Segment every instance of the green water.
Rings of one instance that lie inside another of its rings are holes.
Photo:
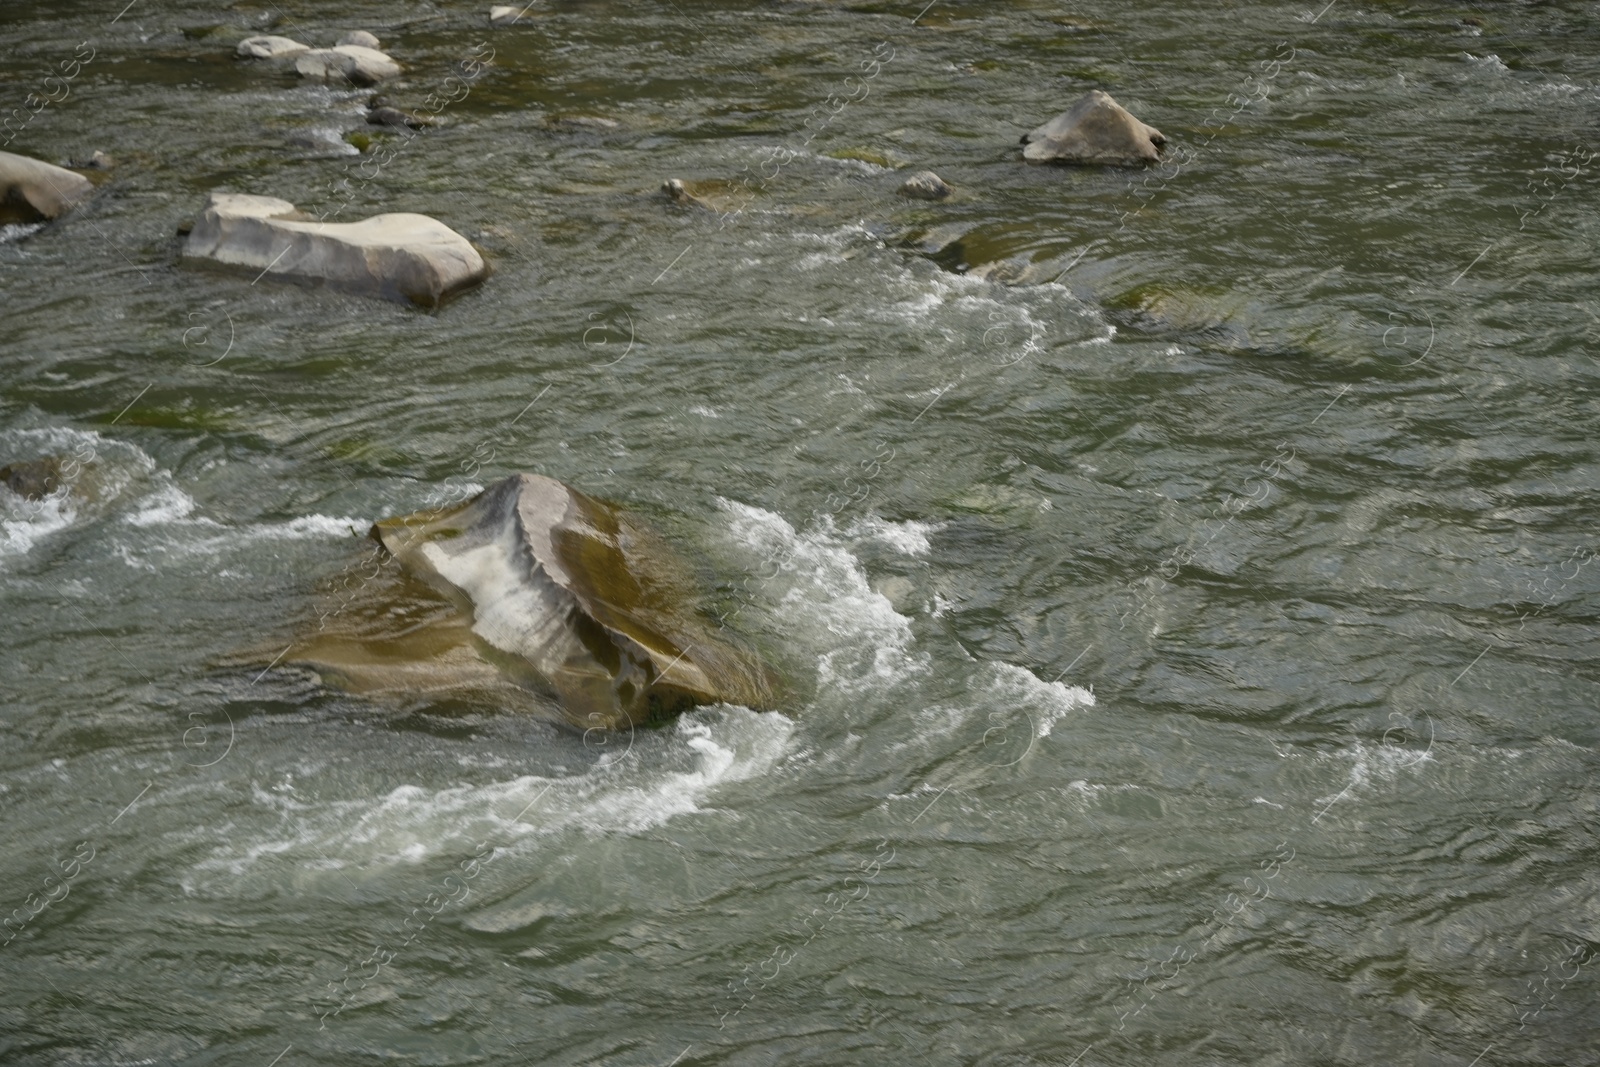
[[[55,226],[0,241],[0,459],[73,456],[80,496],[0,501],[5,665],[0,815],[0,1062],[22,1064],[1470,1064],[1600,1064],[1595,552],[1600,22],[1587,4],[1277,4],[540,2],[515,27],[489,29],[485,4],[10,0],[0,7],[0,93],[15,108],[86,41],[94,56],[7,148],[56,162],[108,153],[95,198]],[[293,671],[233,666],[240,649],[271,655],[358,584],[370,522],[455,499],[516,470],[544,473],[643,514],[696,559],[724,621],[782,668],[792,693],[777,713],[703,708],[666,729],[588,738],[474,701],[354,699]],[[179,231],[214,188],[276,196],[350,221],[385,211],[424,211],[475,241],[493,267],[487,284],[434,312],[179,264]],[[368,28],[407,71],[384,95],[414,111],[435,95],[439,126],[344,155],[369,93],[314,87],[231,58],[239,38],[272,31],[320,45]],[[1017,139],[1096,87],[1168,135],[1171,163],[1144,173],[1024,166]],[[893,195],[922,167],[958,189],[940,205]],[[664,179],[711,183],[710,210],[670,203]],[[487,47],[480,76],[448,82]]]

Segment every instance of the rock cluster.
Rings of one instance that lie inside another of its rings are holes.
[[[245,39],[236,47],[236,54],[242,58],[291,62],[293,67],[301,76],[324,81],[340,80],[364,87],[401,74],[400,65],[379,49],[379,40],[366,31],[353,31],[343,35],[334,47],[316,48],[282,36],[264,35]]]

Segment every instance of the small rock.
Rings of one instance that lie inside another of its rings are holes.
[[[373,50],[380,50],[380,43],[378,38],[369,32],[357,30],[346,33],[336,42],[337,46],[357,46]]]
[[[325,158],[355,155],[361,151],[361,147],[348,142],[337,129],[322,129],[297,132],[287,138],[288,145],[307,154],[307,158]]]
[[[100,150],[96,150],[87,160],[68,160],[68,166],[77,169],[108,170],[113,166],[112,158]]]
[[[687,183],[678,178],[671,178],[663,182],[662,191],[673,201],[682,204],[697,206],[710,209],[710,205],[693,193]]]
[[[1167,140],[1158,130],[1143,123],[1119,105],[1110,95],[1094,89],[1075,103],[1070,109],[1024,136],[1024,158],[1031,162],[1057,162],[1106,165],[1135,165],[1159,160],[1159,148]]]
[[[372,85],[384,79],[398,76],[402,70],[394,60],[382,52],[356,45],[343,45],[330,49],[314,49],[298,54],[295,59],[295,69],[301,76],[322,80],[346,80],[355,85]]]
[[[432,120],[386,105],[379,105],[371,108],[367,115],[367,123],[373,125],[419,129],[433,125]]]
[[[844,161],[855,161],[886,169],[893,169],[906,165],[907,161],[891,153],[879,149],[858,147],[847,147],[822,153],[828,158]]]
[[[93,191],[93,185],[81,175],[46,162],[6,152],[0,151],[0,224],[15,223],[35,223],[56,218]]]
[[[309,220],[290,203],[276,198],[214,192],[184,243],[182,256],[242,268],[256,275],[270,273],[281,278],[314,281],[355,293],[436,306],[448,297],[483,280],[488,270],[481,256],[465,238],[434,218],[412,213],[384,214],[349,224]]]
[[[499,5],[490,7],[489,16],[492,25],[501,26],[510,25],[518,21],[519,17],[527,10],[527,6],[518,6]]]
[[[913,175],[902,184],[897,191],[900,196],[918,199],[936,201],[948,198],[954,190],[934,172],[925,170]]]
[[[609,118],[589,116],[564,116],[551,120],[549,124],[552,128],[571,131],[594,130],[613,130],[621,128],[621,123]]]
[[[240,42],[235,52],[238,56],[246,58],[274,59],[288,56],[311,50],[308,46],[282,36],[265,35],[248,38]]]
[[[57,491],[61,485],[61,460],[55,457],[43,457],[38,459],[17,462],[0,468],[0,483],[17,495],[29,500],[39,501]]]
[[[722,214],[742,212],[753,201],[754,196],[748,185],[717,179],[693,181],[685,181],[674,178],[664,181],[660,191],[673,202]]]

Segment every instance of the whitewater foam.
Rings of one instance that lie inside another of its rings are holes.
[[[765,775],[784,758],[795,724],[782,715],[723,705],[698,709],[681,717],[670,730],[641,734],[617,755],[571,777],[520,776],[486,784],[434,787],[404,783],[377,797],[312,804],[254,784],[251,795],[258,813],[281,824],[271,833],[240,841],[242,817],[231,822],[228,835],[184,877],[185,892],[201,892],[213,885],[271,876],[259,868],[264,860],[288,861],[297,880],[309,872],[358,868],[368,877],[377,869],[413,866],[441,857],[470,853],[479,841],[501,848],[572,832],[594,835],[636,835],[679,817],[704,810],[720,787]]]

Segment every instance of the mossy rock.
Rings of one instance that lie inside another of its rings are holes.
[[[176,408],[132,407],[119,416],[105,415],[105,422],[159,429],[224,433],[234,431],[238,428],[234,421],[217,412],[196,409],[192,407]]]
[[[887,169],[898,169],[908,165],[909,161],[882,150],[859,147],[849,147],[825,152],[825,157],[837,160],[862,162]]]
[[[1108,309],[1140,314],[1173,329],[1188,331],[1220,329],[1231,325],[1241,318],[1249,301],[1245,295],[1232,291],[1182,287],[1153,282],[1138,285],[1103,302]]]

